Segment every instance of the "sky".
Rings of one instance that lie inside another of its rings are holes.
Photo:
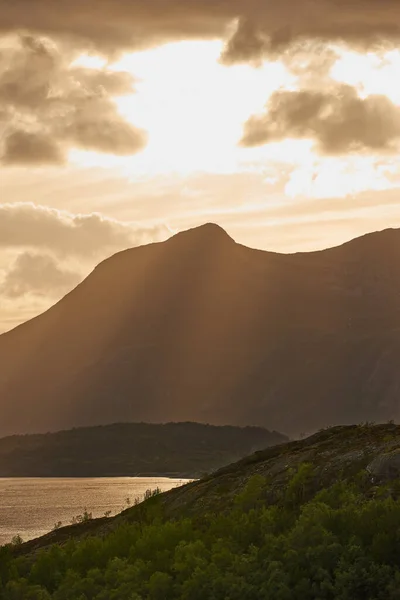
[[[400,1],[387,0],[149,0],[0,0],[0,333],[44,311],[74,287],[104,258],[122,249],[165,239],[181,230],[209,222],[219,223],[237,241],[252,247],[281,252],[311,251],[337,245],[367,232],[400,226],[400,163]]]

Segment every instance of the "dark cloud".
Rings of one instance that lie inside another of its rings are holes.
[[[400,3],[396,0],[385,0],[381,3],[373,0],[286,0],[268,2],[264,0],[235,2],[238,11],[235,30],[227,42],[222,58],[227,63],[254,61],[267,57],[274,58],[281,57],[294,46],[300,46],[311,41],[324,45],[329,42],[342,43],[361,48],[380,48],[388,44],[397,43],[400,39]]]
[[[13,204],[0,204],[0,247],[5,249],[32,248],[36,250],[49,250],[53,253],[62,256],[73,255],[89,259],[101,257],[122,249],[167,238],[170,234],[167,228],[163,226],[146,227],[138,225],[126,224],[105,217],[96,213],[91,214],[75,215],[67,212],[27,203],[17,203]]]
[[[132,77],[126,73],[114,72],[104,69],[97,70],[73,66],[74,54],[68,50],[64,52],[48,40],[25,35],[10,42],[0,55],[0,122],[3,132],[2,162],[6,164],[58,164],[62,162],[69,147],[76,147],[121,155],[129,155],[140,151],[146,143],[146,133],[126,122],[118,113],[111,96],[129,93],[133,88]]]
[[[114,109],[102,100],[95,98],[88,98],[71,114],[66,116],[64,121],[57,128],[59,137],[63,139],[70,139],[73,144],[85,149],[108,153],[116,155],[131,155],[143,149],[146,141],[145,133],[127,124],[122,118],[116,117]]]
[[[58,38],[66,38],[82,45],[93,45],[108,52],[121,49],[148,46],[163,41],[214,35],[220,35],[229,20],[236,16],[238,3],[234,0],[230,3],[223,0],[193,0],[189,2],[181,0],[87,0],[60,0],[55,7],[53,0],[0,0],[0,30],[6,33],[12,31],[30,31]]]
[[[267,53],[271,46],[270,39],[253,21],[246,19],[241,19],[238,23],[235,31],[226,44],[225,48],[222,55],[222,61],[226,63],[245,62],[259,61]]]
[[[15,130],[5,137],[2,159],[3,164],[26,165],[63,164],[64,157],[59,144],[50,137],[42,133],[32,133],[21,130]]]
[[[54,258],[49,255],[27,253],[20,254],[6,275],[0,287],[0,293],[9,298],[17,298],[29,294],[44,296],[58,296],[70,290],[74,287],[81,281],[82,277],[76,273],[61,267]]]
[[[238,19],[236,30],[227,42],[221,58],[224,63],[229,64],[240,62],[258,62],[266,56],[273,56],[284,53],[294,40],[289,26],[285,26],[271,33],[254,20],[246,18]]]
[[[363,99],[357,96],[356,90],[347,85],[338,85],[333,89],[322,92],[314,90],[292,91],[278,91],[271,96],[265,114],[251,117],[245,125],[243,137],[241,141],[242,146],[257,146],[287,138],[310,138],[315,140],[321,153],[333,155],[361,151],[393,152],[397,150],[397,144],[400,138],[400,109],[383,96],[375,95]]]
[[[358,45],[372,44],[385,40],[398,40],[400,31],[400,4],[398,0],[281,0],[277,1],[253,0],[87,0],[33,0],[0,0],[0,32],[29,31],[47,35],[59,39],[67,39],[82,47],[94,46],[107,52],[124,49],[148,46],[169,40],[223,36],[236,23],[236,29],[227,45],[224,57],[228,62],[253,59],[262,55],[280,52],[294,41],[308,39],[339,40]]]

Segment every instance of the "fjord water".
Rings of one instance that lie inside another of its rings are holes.
[[[0,545],[10,542],[14,536],[19,535],[26,541],[47,533],[60,521],[65,525],[70,524],[73,517],[83,513],[86,508],[95,517],[103,516],[109,510],[114,515],[127,507],[127,498],[132,504],[137,496],[141,498],[148,489],[166,491],[187,482],[185,479],[157,478],[111,477],[113,478],[0,478]]]

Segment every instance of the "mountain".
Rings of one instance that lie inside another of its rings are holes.
[[[126,423],[69,430],[55,433],[17,436],[13,436],[0,439],[0,477],[37,477],[168,476],[188,478],[198,478],[203,474],[217,469],[260,449],[287,441],[286,437],[278,433],[255,427],[214,426],[195,423],[170,423],[166,424]]]
[[[400,427],[392,424],[376,426],[353,426],[329,428],[303,440],[279,445],[256,453],[209,476],[162,494],[149,491],[145,500],[114,517],[93,519],[87,511],[71,525],[57,527],[43,537],[23,543],[18,539],[0,549],[0,597],[5,600],[20,598],[67,600],[71,598],[152,600],[223,599],[274,600],[304,599],[315,600],[398,600],[400,575],[398,556],[400,512]]]
[[[314,431],[325,425],[384,420],[398,417],[400,384],[400,230],[387,230],[363,236],[339,247],[311,253],[281,254],[250,249],[234,242],[225,231],[212,223],[176,235],[166,241],[120,252],[100,264],[79,286],[44,314],[0,336],[0,435],[35,432],[128,421],[164,422],[191,421],[219,424],[264,426],[291,435]]]

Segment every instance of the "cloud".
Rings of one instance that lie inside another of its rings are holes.
[[[130,223],[124,223],[107,218],[97,213],[87,214],[72,214],[68,212],[27,203],[17,203],[13,204],[0,204],[0,248],[7,249],[25,249],[48,250],[60,256],[74,256],[92,260],[104,257],[116,251],[130,247],[165,239],[170,235],[169,231],[166,226],[159,225],[144,227]]]
[[[76,145],[82,148],[121,156],[134,154],[140,151],[145,145],[145,135],[135,128],[129,125],[121,119],[115,117],[114,110],[95,99],[88,99],[88,101],[67,118],[65,124],[61,124],[57,127],[60,137],[69,139]]]
[[[332,85],[331,72],[335,64],[340,58],[339,49],[322,43],[321,41],[310,40],[295,43],[285,52],[281,58],[282,62],[290,72],[293,75],[297,78],[298,86],[302,88],[315,87],[319,89],[326,85]]]
[[[2,159],[3,164],[26,165],[63,164],[64,158],[60,146],[53,140],[42,133],[32,133],[22,130],[14,130],[6,136],[4,144]]]
[[[87,214],[75,214],[29,203],[16,203],[12,204],[0,204],[0,307],[0,332],[45,310],[74,287],[102,260],[114,253],[131,247],[163,240],[169,238],[171,233],[167,226],[159,225],[149,226],[114,220],[97,213]]]
[[[223,37],[236,22],[236,29],[227,44],[224,58],[229,62],[252,59],[281,52],[293,42],[306,39],[342,41],[357,45],[373,44],[383,40],[398,41],[400,32],[400,5],[398,0],[351,0],[282,0],[273,2],[262,0],[192,0],[185,2],[181,0],[104,0],[85,0],[59,0],[55,11],[54,0],[0,0],[0,33],[27,31],[48,35],[57,39],[67,39],[82,47],[95,47],[106,52],[147,47],[165,41],[194,38]]]
[[[387,0],[378,3],[374,0],[355,0],[348,2],[341,0],[282,0],[275,2],[265,2],[265,0],[234,2],[237,11],[236,28],[227,43],[222,58],[227,63],[254,61],[267,57],[275,58],[281,56],[293,46],[306,43],[310,40],[324,44],[331,42],[348,44],[354,47],[367,48],[379,48],[383,44],[397,43],[400,38],[400,5],[397,0]]]
[[[0,151],[0,160],[5,164],[29,165],[58,164],[64,162],[66,153],[70,147],[75,147],[118,155],[130,155],[139,152],[146,144],[146,133],[124,121],[117,111],[111,97],[133,92],[133,79],[129,74],[102,69],[91,69],[74,66],[75,53],[67,47],[58,47],[48,39],[23,34],[9,42],[0,55],[0,125],[2,129],[3,147]]]
[[[0,293],[9,298],[18,298],[29,294],[48,297],[61,295],[67,292],[77,285],[81,279],[80,275],[71,271],[63,269],[52,256],[43,254],[34,254],[26,252],[19,255],[12,266],[7,273],[3,282],[0,288]]]
[[[240,62],[257,62],[267,56],[272,56],[283,53],[293,42],[291,30],[289,25],[285,25],[273,32],[265,28],[256,21],[258,20],[245,17],[238,19],[235,32],[227,42],[221,58],[224,63],[229,64]]]
[[[249,147],[262,145],[287,138],[310,138],[315,140],[321,154],[336,155],[362,151],[385,152],[395,152],[400,138],[400,109],[384,96],[372,95],[364,99],[357,96],[356,89],[346,85],[339,85],[322,92],[314,89],[294,91],[278,91],[271,96],[264,114],[251,117],[245,125],[241,145]]]
[[[64,164],[71,147],[123,156],[135,155],[147,145],[147,133],[122,119],[113,101],[113,97],[133,92],[133,81],[129,74],[113,72],[108,66],[92,69],[75,66],[74,59],[83,51],[104,52],[110,59],[122,51],[152,46],[170,40],[219,37],[227,40],[221,60],[226,63],[259,61],[267,57],[278,57],[306,83],[309,73],[315,78],[317,68],[326,75],[329,64],[321,50],[331,41],[343,41],[356,46],[398,41],[400,37],[400,5],[398,0],[354,0],[348,3],[341,0],[281,0],[275,3],[259,0],[192,0],[188,3],[177,0],[102,0],[100,5],[96,0],[59,0],[55,12],[53,0],[0,0],[0,164],[35,166]],[[324,58],[319,66],[315,59],[305,67],[300,59],[305,53]]]

